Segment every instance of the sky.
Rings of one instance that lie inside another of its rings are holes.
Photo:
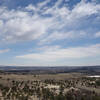
[[[100,0],[0,0],[0,65],[10,65],[43,66],[73,66],[92,65],[100,65]]]

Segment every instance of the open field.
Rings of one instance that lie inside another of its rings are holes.
[[[87,77],[91,75],[77,72],[66,73],[46,74],[37,74],[27,73],[27,74],[19,72],[20,73],[1,73],[0,76],[0,94],[1,94],[0,98],[1,98],[0,100],[100,100],[100,78],[98,77]]]
[[[63,73],[61,74],[42,74],[38,75],[40,74],[34,74],[36,75],[32,74],[34,75],[30,74],[23,75],[13,74],[3,74],[5,75],[1,74],[0,77],[1,77],[5,79],[9,79],[7,78],[11,79],[18,80],[41,80],[50,79],[63,80],[72,78],[76,78],[86,76],[80,73]]]

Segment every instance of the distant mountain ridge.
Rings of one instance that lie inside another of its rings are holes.
[[[16,72],[16,73],[20,72],[33,73],[63,73],[76,72],[87,73],[96,74],[100,74],[100,66],[49,66],[51,67],[45,66],[46,67],[42,66],[0,66],[0,70],[6,72]]]

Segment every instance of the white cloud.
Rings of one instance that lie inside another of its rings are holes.
[[[58,8],[60,4],[61,4],[63,0],[57,0],[57,2],[56,2],[54,7]]]
[[[3,11],[0,17],[1,21],[0,22],[1,24],[0,31],[2,38],[1,42],[2,41],[11,42],[23,41],[32,40],[36,39],[46,32],[46,26],[43,21],[45,21],[36,15],[34,16],[29,15],[29,13],[28,12],[18,11],[12,10],[14,11],[8,11],[6,8],[4,12]],[[7,21],[4,21],[5,20]]]
[[[53,45],[51,44],[55,45],[59,43],[60,41],[65,39],[64,43],[68,40],[72,43],[72,39],[78,40],[86,38],[87,40],[87,36],[89,39],[98,38],[100,37],[100,33],[98,32],[96,33],[95,31],[100,30],[95,26],[99,26],[96,24],[100,24],[100,4],[93,2],[87,2],[87,0],[82,0],[70,8],[70,7],[67,3],[68,0],[66,0],[66,4],[62,5],[63,0],[57,0],[57,2],[53,4],[50,4],[53,6],[47,6],[49,5],[47,4],[51,2],[51,0],[46,0],[38,4],[34,5],[30,4],[26,7],[13,9],[9,9],[5,7],[0,7],[0,42],[1,44],[6,43],[14,43],[24,41],[29,41],[38,40],[36,41],[35,42],[35,47],[33,44],[34,51],[32,51],[29,54],[16,56],[15,61],[18,57],[17,61],[19,58],[23,60],[24,59],[29,59],[28,61],[32,59],[32,63],[36,61],[37,59],[37,63],[42,62],[45,64],[45,61],[50,62],[57,61],[60,63],[59,61],[63,61],[69,59],[73,60],[80,58],[88,58],[88,57],[92,58],[96,56],[100,55],[100,44],[87,46],[74,47],[62,48],[64,46],[62,42],[59,46],[52,46]],[[7,52],[10,50],[0,50],[0,53]],[[43,46],[44,44],[49,45],[51,45],[51,46]],[[23,49],[29,49],[24,47]],[[31,53],[35,51],[36,53]],[[38,44],[42,44],[43,45],[38,45]],[[71,46],[72,44],[67,45],[69,46],[70,45]],[[81,46],[81,43],[77,43],[80,44]],[[24,50],[23,53],[25,54]],[[91,0],[94,1],[96,0]]]
[[[26,9],[27,10],[32,11],[30,10],[34,11],[37,11],[36,7],[31,4],[27,6]]]
[[[59,45],[56,45],[52,46],[43,46],[36,49],[37,50],[42,52],[45,51],[53,51],[57,50],[61,48]]]
[[[96,38],[100,38],[100,32],[97,32],[95,35]]]
[[[83,2],[82,1],[76,5],[72,11],[72,13],[76,13],[75,14],[80,16],[77,17],[81,17],[88,16],[90,15],[99,13],[100,9],[100,5],[99,4],[97,5],[93,3],[87,2],[89,3]]]
[[[69,59],[69,58],[73,59],[76,58],[74,59],[81,58],[92,57],[100,55],[100,44],[95,44],[97,45],[93,45],[81,47],[74,47],[70,48],[72,47],[68,48],[57,48],[54,50],[52,50],[52,49],[48,51],[48,49],[44,49],[44,51],[39,53],[33,53],[24,55],[16,56],[16,58],[27,59],[31,59],[39,61],[41,61],[45,62],[46,61],[51,62],[56,61],[60,61],[64,59]]]
[[[34,40],[38,39],[41,43],[41,41],[48,42],[68,38],[80,38],[80,30],[74,29],[73,28],[77,26],[78,28],[78,25],[81,26],[79,23],[85,20],[83,17],[92,16],[90,15],[97,14],[97,16],[99,16],[100,8],[100,4],[96,4],[92,2],[88,2],[82,1],[73,7],[73,8],[71,11],[68,7],[64,6],[60,8],[59,7],[59,6],[62,2],[62,0],[58,0],[52,7],[45,6],[51,1],[49,0],[45,0],[47,1],[41,2],[35,6],[31,4],[24,8],[19,9],[15,10],[14,9],[10,10],[9,10],[5,7],[0,7],[0,41],[7,42],[7,43],[10,42],[27,41]],[[66,29],[70,26],[70,30]],[[50,14],[49,15],[51,16],[44,16],[46,15]],[[78,33],[76,36],[76,32]],[[43,8],[45,9],[42,9]]]
[[[46,0],[43,2],[41,2],[36,5],[39,7],[39,9],[43,7],[48,4],[51,0]]]
[[[58,40],[68,39],[66,40],[73,39],[82,38],[86,36],[86,33],[82,31],[73,31],[65,32],[61,32],[61,33],[57,31],[58,32],[53,33],[49,35],[45,38],[40,41],[40,44],[50,44],[48,43]]]
[[[10,51],[10,49],[2,49],[1,51],[0,49],[0,54],[3,53],[5,53]]]

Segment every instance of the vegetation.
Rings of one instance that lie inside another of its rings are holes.
[[[45,79],[39,79],[37,78],[42,77],[44,78],[45,75],[30,75],[28,79],[24,79],[29,75],[16,75],[16,79],[14,76],[15,75],[0,75],[1,79],[0,77],[0,100],[100,100],[100,91],[97,90],[100,88],[100,78],[93,78],[84,76],[80,77],[73,77],[69,79],[62,79],[62,76],[59,80],[51,78],[52,79],[50,79],[46,77]],[[18,79],[21,78],[21,80]],[[95,89],[95,90],[92,89],[96,88]],[[59,76],[58,74],[57,76]],[[9,76],[11,77],[8,77]],[[15,78],[12,78],[13,77]],[[31,79],[32,78],[34,79]]]

